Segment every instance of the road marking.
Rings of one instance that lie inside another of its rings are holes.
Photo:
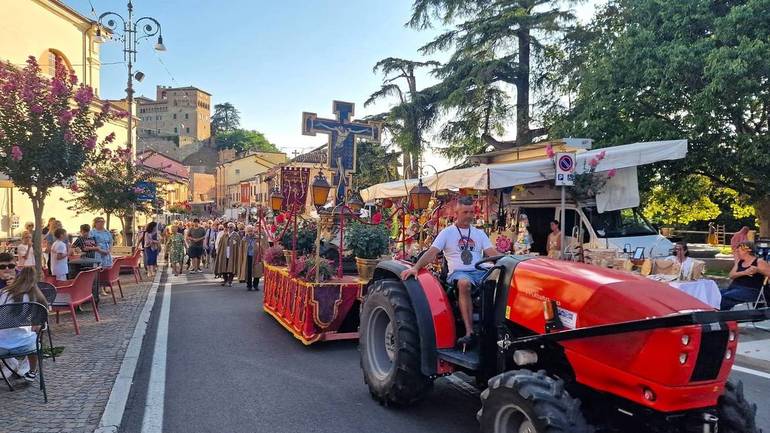
[[[735,365],[731,368],[735,371],[753,375],[767,379],[770,379],[770,374],[765,372]]]
[[[158,273],[148,293],[144,306],[136,323],[135,328],[128,345],[117,376],[112,388],[107,404],[100,420],[99,427],[94,433],[101,433],[116,432],[120,426],[122,420],[142,346],[143,340],[155,301],[158,288],[162,273]]]
[[[464,380],[453,374],[445,377],[449,383],[457,388],[461,391],[474,397],[476,397],[481,393],[478,389]]]
[[[166,375],[166,369],[168,330],[172,283],[170,279],[165,283],[155,342],[145,405],[144,415],[142,425],[142,433],[161,433],[163,428],[164,402]]]

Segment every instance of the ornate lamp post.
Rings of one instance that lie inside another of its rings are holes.
[[[271,208],[274,212],[278,212],[282,209],[284,197],[280,190],[276,186],[271,193],[270,198],[270,202]]]
[[[109,28],[123,43],[124,62],[127,61],[128,75],[126,92],[127,96],[128,124],[128,130],[127,147],[129,155],[127,166],[129,176],[133,176],[133,101],[133,81],[134,77],[133,70],[133,63],[136,62],[137,46],[139,41],[158,35],[157,42],[153,47],[158,51],[165,51],[160,23],[152,17],[143,17],[133,20],[133,5],[131,0],[127,3],[127,19],[115,12],[105,12],[99,16],[96,38],[100,40],[104,40],[101,27]],[[126,237],[129,245],[133,245],[133,223],[134,215],[132,211],[126,217]],[[136,79],[141,81],[144,77],[144,73],[136,72]]]
[[[418,184],[411,189],[409,193],[409,200],[411,205],[413,209],[418,210],[424,210],[428,208],[430,200],[432,194],[431,190],[427,187],[423,185],[421,177]]]
[[[331,186],[321,170],[319,168],[319,172],[315,177],[311,185],[311,190],[313,202],[317,209],[319,214],[319,219],[317,225],[317,229],[315,247],[316,272],[315,279],[316,284],[320,282],[320,241],[322,230],[322,223],[323,219],[320,214],[320,208],[327,203],[329,191],[331,190]]]

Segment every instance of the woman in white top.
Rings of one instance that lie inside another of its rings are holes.
[[[22,236],[21,244],[17,248],[17,259],[18,257],[17,265],[19,268],[28,267],[35,267],[35,260],[34,251],[32,243],[32,236],[30,232],[25,232]]]
[[[686,242],[677,242],[674,246],[674,255],[667,258],[667,260],[675,262],[680,265],[679,280],[692,280],[693,268],[695,262],[689,255],[688,247]]]

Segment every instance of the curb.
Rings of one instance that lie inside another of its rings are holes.
[[[135,328],[122,361],[119,371],[112,388],[98,427],[93,433],[116,433],[120,426],[126,406],[142,345],[154,304],[161,277],[168,271],[164,266],[156,275],[146,299],[145,304],[136,323]]]

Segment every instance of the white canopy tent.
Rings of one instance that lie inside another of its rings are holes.
[[[556,173],[553,163],[549,158],[529,161],[482,165],[462,169],[450,170],[423,178],[423,183],[433,191],[466,188],[482,190],[503,188],[533,183],[554,179]],[[577,153],[577,171],[581,172],[588,167],[589,161],[604,151],[605,157],[596,168],[597,172],[608,171],[612,169],[620,170],[661,161],[681,159],[685,157],[687,152],[687,140],[669,140],[665,141],[646,142],[615,146]],[[418,179],[409,179],[374,185],[361,191],[362,198],[366,201],[385,198],[403,197],[407,195],[410,189],[418,183]],[[637,176],[629,174],[626,178],[635,180]]]

